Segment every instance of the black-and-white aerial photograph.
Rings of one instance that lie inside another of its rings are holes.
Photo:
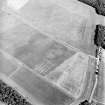
[[[105,105],[105,0],[0,0],[0,105]]]

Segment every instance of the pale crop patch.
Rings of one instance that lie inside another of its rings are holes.
[[[7,5],[11,8],[15,10],[18,10],[24,6],[29,0],[7,0]]]

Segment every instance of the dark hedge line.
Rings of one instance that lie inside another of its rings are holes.
[[[19,94],[21,93],[19,93],[14,89],[10,86],[9,86],[4,82],[2,81],[4,80],[0,80],[0,101],[6,104],[7,105],[33,105],[25,99],[22,95]]]
[[[105,16],[105,0],[77,0],[84,3],[95,8],[97,14]]]

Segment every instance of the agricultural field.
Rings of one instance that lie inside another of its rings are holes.
[[[94,73],[96,69],[96,46],[94,43],[94,38],[96,25],[103,23],[104,19],[102,16],[96,16],[95,9],[76,0],[45,0],[47,1],[39,0],[22,0],[17,2],[16,0],[7,0],[7,2],[4,2],[0,11],[0,101],[0,105],[4,104],[9,105],[9,104],[14,105],[79,105],[81,100],[89,99],[90,96],[95,83],[95,77]],[[100,105],[105,103],[105,95],[102,94],[105,90],[104,70],[103,65],[100,66],[101,70],[97,87],[93,96],[94,105]],[[17,100],[17,96],[18,97],[21,102],[18,104]],[[12,93],[13,97],[8,99],[7,97],[10,97]],[[10,91],[3,91],[8,89],[9,87]],[[103,58],[103,64],[105,63]],[[8,92],[11,93],[7,95]]]

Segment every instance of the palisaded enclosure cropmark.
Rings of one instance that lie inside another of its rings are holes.
[[[94,42],[92,42],[92,39],[94,34],[95,24],[94,25],[95,19],[94,15],[94,10],[91,8],[78,2],[72,0],[69,2],[70,1],[62,2],[64,1],[59,2],[59,0],[46,0],[46,2],[43,2],[43,0],[32,0],[28,2],[20,9],[18,10],[13,9],[9,4],[8,7],[18,15],[23,18],[24,22],[25,21],[35,28],[43,32],[50,37],[61,40],[64,42],[68,43],[68,45],[71,45],[89,54],[94,54]],[[78,9],[75,8],[77,7]]]

